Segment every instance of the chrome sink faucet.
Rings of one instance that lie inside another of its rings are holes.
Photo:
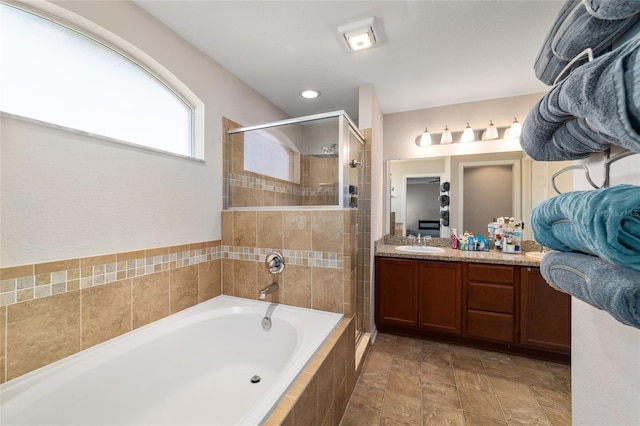
[[[279,289],[279,285],[277,282],[273,282],[273,283],[266,287],[261,290],[260,289],[259,298],[260,300],[264,300],[266,297],[266,295],[274,292]]]

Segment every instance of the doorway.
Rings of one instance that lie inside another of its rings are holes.
[[[439,201],[441,176],[422,176],[420,177],[407,177],[405,183],[405,236],[411,235],[416,236],[419,234],[423,236],[440,237],[440,206]]]

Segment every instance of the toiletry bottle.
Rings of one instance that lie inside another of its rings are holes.
[[[458,241],[457,232],[456,228],[452,228],[451,239],[452,248],[455,249],[459,248],[458,247]]]

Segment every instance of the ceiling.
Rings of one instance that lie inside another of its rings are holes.
[[[548,89],[534,76],[533,65],[539,50],[563,2],[547,0],[528,1],[524,0],[494,1],[483,0],[453,1],[201,1],[137,0],[137,4],[265,97],[291,117],[344,109],[354,120],[358,120],[358,87],[373,84],[384,114],[497,98],[542,92]],[[337,30],[339,26],[372,16],[376,18],[380,44],[372,49],[350,53],[345,47]],[[308,88],[319,90],[322,96],[314,100],[303,99],[298,92]]]

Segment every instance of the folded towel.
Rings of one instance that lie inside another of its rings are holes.
[[[640,270],[640,186],[626,185],[619,185],[613,187],[587,191],[567,192],[546,200],[533,209],[531,217],[531,225],[535,240],[541,245],[555,250],[568,252],[575,251],[598,256],[612,264]]]
[[[550,252],[545,255],[541,262],[541,272],[546,281],[553,287],[607,312],[619,321],[640,329],[640,271],[612,265],[597,257],[574,253]]]
[[[534,65],[534,69],[538,78],[546,84],[551,85],[563,69],[575,57],[585,49],[590,48],[595,57],[604,51],[627,30],[638,21],[640,9],[637,1],[611,0],[592,0],[587,4],[579,0],[568,0],[563,6],[555,20],[551,30],[547,36]],[[574,64],[574,68],[585,62],[586,58]]]
[[[629,149],[634,152],[640,152],[640,37],[636,37],[617,49],[573,71],[571,75],[553,88],[539,100],[529,112],[524,122],[520,142],[525,152],[534,159],[543,161],[568,160],[584,158],[591,152],[601,151],[612,145],[618,145]]]
[[[640,13],[640,1],[636,0],[586,0],[585,5],[588,12],[593,16],[602,19],[608,19],[612,20],[629,18]]]

